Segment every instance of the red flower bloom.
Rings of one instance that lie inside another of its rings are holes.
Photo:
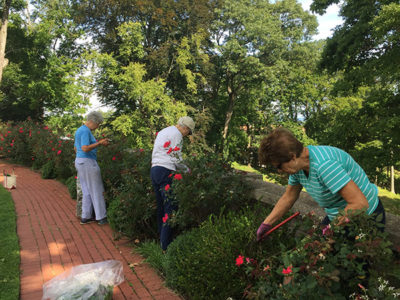
[[[112,160],[115,161],[116,159],[115,155],[114,157],[113,155]]]
[[[180,148],[176,146],[173,150],[174,151],[179,151],[180,149]]]
[[[173,150],[174,149],[170,148],[169,149],[167,152],[167,154],[170,154]]]
[[[166,223],[169,217],[168,218],[168,214],[164,214],[166,215],[162,218],[163,223]]]
[[[170,185],[168,183],[165,187],[165,191],[168,191],[170,189]]]
[[[4,138],[1,138],[1,141],[4,141]]]
[[[19,130],[19,133],[23,133],[23,129],[21,127]]]
[[[75,176],[75,180],[76,179],[79,177]]]
[[[180,174],[175,174],[174,179],[179,180],[183,179],[182,178],[182,175]]]
[[[55,148],[52,148],[52,151],[55,151]]]
[[[42,129],[48,130],[49,129],[48,126],[46,126]]]
[[[60,155],[62,151],[60,150],[58,150],[57,155]]]
[[[140,147],[139,152],[143,152],[145,150],[141,148]]]
[[[10,143],[10,145],[12,148],[14,144],[12,143]]]
[[[237,266],[241,266],[244,262],[244,256],[240,255],[236,258],[236,264]]]
[[[169,178],[173,176],[172,172],[170,175],[168,175]]]
[[[166,148],[170,146],[171,142],[170,141],[166,141],[168,142],[165,142],[163,147]]]
[[[282,273],[282,274],[287,275],[292,273],[292,266],[289,266],[287,269],[283,268]]]

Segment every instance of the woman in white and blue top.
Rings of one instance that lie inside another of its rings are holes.
[[[259,151],[260,164],[270,164],[277,168],[279,172],[290,174],[288,185],[285,192],[267,218],[261,224],[257,232],[257,239],[260,240],[265,233],[290,209],[298,198],[303,186],[310,195],[325,211],[327,216],[322,223],[327,225],[338,215],[339,211],[360,210],[365,209],[368,215],[382,215],[381,223],[385,224],[385,211],[378,197],[378,189],[368,178],[364,171],[347,152],[334,147],[328,146],[310,146],[304,147],[288,129],[278,128],[262,140]]]

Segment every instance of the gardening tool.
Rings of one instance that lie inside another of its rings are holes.
[[[271,229],[262,236],[261,240],[268,236],[270,234],[277,229],[289,221],[296,217],[301,213],[299,212],[297,212],[295,213],[291,216],[286,219]]]

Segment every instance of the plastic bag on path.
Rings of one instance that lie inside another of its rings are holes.
[[[124,281],[123,269],[122,262],[115,260],[108,260],[100,262],[89,264],[78,265],[46,282],[43,286],[43,295],[42,300],[67,300],[77,299],[104,300],[111,300],[114,286],[118,285]]]

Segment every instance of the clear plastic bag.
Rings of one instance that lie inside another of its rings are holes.
[[[46,282],[43,286],[43,295],[42,300],[70,300],[77,299],[104,300],[111,300],[113,288],[124,281],[122,262],[115,260],[109,260],[101,262],[89,264],[78,265]]]

